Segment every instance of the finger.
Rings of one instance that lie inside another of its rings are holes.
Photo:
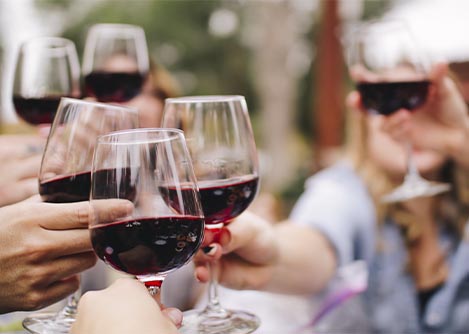
[[[13,159],[22,158],[42,151],[45,143],[44,139],[39,137],[35,135],[2,135],[0,138],[0,146],[2,149],[0,153],[0,158],[4,158]]]
[[[93,201],[93,208],[91,208],[89,202],[65,203],[61,204],[53,203],[40,203],[45,207],[41,207],[41,215],[36,217],[40,226],[45,229],[52,230],[78,229],[83,228],[87,228],[89,224],[92,220],[107,221],[120,217],[128,215],[133,209],[132,203],[126,200],[112,199],[108,200],[101,200]]]
[[[39,309],[52,304],[61,300],[70,295],[79,288],[79,276],[73,276],[68,278],[54,283],[44,288],[39,291],[31,292],[28,295],[25,299],[23,304],[24,310],[28,310],[30,311]]]
[[[132,202],[124,199],[105,199],[101,200],[91,200],[91,214],[90,223],[93,224],[117,221],[123,219],[128,216],[131,215],[134,209],[134,206]]]
[[[38,193],[38,182],[36,178],[28,179],[16,182],[0,187],[0,206],[12,204],[26,199]]]
[[[37,203],[41,203],[42,201],[42,200],[39,194],[35,194],[26,199],[21,202]],[[36,184],[37,186],[37,183]]]
[[[400,110],[393,114],[389,116],[385,117],[382,118],[381,129],[381,130],[385,132],[389,132],[394,130],[399,127],[403,126],[404,123],[409,121],[411,116],[409,111],[404,109],[400,109]]]
[[[42,156],[37,154],[27,158],[19,160],[15,163],[14,174],[14,178],[19,180],[23,179],[28,178],[38,177]]]
[[[230,254],[222,259],[219,264],[220,265],[219,276],[219,282],[230,288],[239,289],[251,289],[258,290],[263,288],[261,285],[269,281],[272,274],[272,270],[271,266],[255,266],[240,259],[238,256]]]
[[[90,237],[89,229],[72,229],[70,230],[47,230],[40,236],[42,239],[42,243],[38,242],[39,243],[38,247],[40,251],[45,249],[49,255],[44,256],[47,258],[55,258],[92,251],[93,249]]]
[[[162,310],[163,315],[167,317],[177,328],[181,327],[183,319],[183,315],[181,311],[179,309],[175,308],[166,308]]]
[[[205,283],[209,281],[210,279],[210,272],[206,266],[197,266],[194,270],[194,275],[197,280],[203,283]]]
[[[277,238],[270,222],[248,211],[241,215],[232,223],[228,227],[231,233],[230,238],[223,248],[224,254],[234,252],[246,261],[256,264],[266,264],[271,262],[278,256],[277,251]]]
[[[222,247],[218,244],[214,243],[201,249],[201,251],[198,251],[194,257],[193,260],[195,265],[204,265],[209,262],[212,262],[217,260],[222,256],[223,252]]]
[[[448,73],[449,69],[448,70],[448,65],[445,63],[437,63],[432,66],[432,67],[429,74],[429,78],[433,84],[434,84],[436,89],[438,90],[443,87],[444,83],[444,80]]]
[[[61,280],[80,273],[92,267],[96,264],[97,258],[94,252],[88,251],[89,252],[80,253],[64,256],[51,260],[49,266],[49,272],[46,271],[45,275],[49,281],[49,282],[53,282]]]
[[[208,228],[206,227],[204,231],[204,239],[202,244],[201,247],[205,247],[213,243],[220,243],[222,246],[229,241],[230,237],[230,232],[226,227],[218,228]]]

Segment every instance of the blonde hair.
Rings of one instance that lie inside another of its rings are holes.
[[[352,110],[347,113],[347,118],[345,155],[351,162],[355,170],[365,183],[376,207],[376,220],[378,224],[382,224],[387,217],[392,217],[398,226],[400,226],[407,243],[411,244],[419,238],[420,234],[420,227],[415,218],[399,204],[387,204],[382,202],[380,198],[397,186],[390,178],[387,173],[376,165],[368,155],[367,150],[367,144],[369,136],[367,122],[367,115],[359,111]],[[469,174],[460,168],[452,161],[448,161],[443,168],[442,173],[443,181],[451,183],[452,187],[450,192],[442,196],[442,200],[438,214],[444,220],[447,225],[451,227],[460,235],[462,235],[464,226],[469,216]]]

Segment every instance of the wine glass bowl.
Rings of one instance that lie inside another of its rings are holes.
[[[96,24],[90,28],[86,40],[84,53],[82,70],[84,77],[85,94],[102,102],[126,102],[139,94],[141,90],[149,70],[149,65],[148,50],[144,31],[141,27],[125,24]]]
[[[57,113],[51,127],[42,159],[39,175],[39,193],[43,201],[53,203],[66,203],[82,201],[88,201],[90,196],[92,158],[98,136],[115,130],[130,129],[138,127],[138,115],[136,111],[130,108],[70,98],[61,98]],[[78,297],[78,292],[68,297],[66,306],[57,313],[34,314],[24,319],[23,326],[32,333],[69,333],[71,326],[75,319]]]
[[[371,115],[375,114],[389,116],[398,111],[404,109],[412,112],[420,110],[427,102],[432,86],[429,76],[430,64],[424,52],[418,46],[405,22],[399,20],[391,19],[372,21],[361,25],[354,33],[348,56],[348,62],[350,75],[360,95],[362,107]],[[407,142],[405,146],[407,157],[407,170],[402,184],[381,199],[384,203],[399,202],[418,197],[433,196],[450,190],[449,184],[431,181],[425,179],[421,177],[414,161],[411,142]]]
[[[198,184],[205,218],[206,229],[216,236],[222,226],[229,223],[248,208],[257,195],[259,185],[258,162],[255,143],[245,99],[241,96],[192,96],[166,99],[163,116],[163,126],[179,128],[184,131]],[[185,333],[214,333],[239,334],[253,332],[259,325],[259,320],[256,315],[240,310],[231,310],[223,308],[218,300],[216,271],[215,264],[210,264],[211,280],[208,287],[209,301],[205,309],[184,312],[184,320],[180,332]],[[167,196],[171,201],[178,194],[170,189]]]
[[[99,138],[94,157],[91,192],[91,204],[97,218],[90,224],[90,233],[93,246],[97,256],[114,269],[135,276],[149,287],[151,293],[157,293],[165,276],[188,262],[201,245],[204,229],[204,218],[195,176],[182,132],[175,129],[138,129],[140,130],[114,132]],[[125,201],[133,205],[125,217],[108,217],[99,213],[103,200],[117,200]],[[176,194],[169,202],[167,195],[169,188]]]
[[[13,104],[17,115],[26,122],[33,125],[52,123],[57,110],[61,97],[80,97],[80,72],[78,58],[74,43],[68,39],[56,37],[39,37],[24,42],[20,47],[15,67],[15,73],[13,89]]]

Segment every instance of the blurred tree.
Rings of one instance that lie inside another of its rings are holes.
[[[80,53],[83,49],[87,28],[96,23],[124,23],[140,25],[145,29],[151,56],[154,60],[174,74],[182,86],[184,94],[238,94],[245,95],[250,104],[254,103],[253,99],[252,86],[247,75],[249,50],[239,42],[239,26],[231,35],[221,37],[209,32],[209,21],[214,12],[222,8],[227,8],[238,18],[241,14],[242,7],[226,2],[216,0],[204,1],[114,1],[107,1],[95,1],[95,5],[82,20],[66,28],[63,35],[74,40]]]

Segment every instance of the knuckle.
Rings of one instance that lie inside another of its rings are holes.
[[[54,246],[44,241],[44,239],[38,238],[30,238],[27,243],[23,245],[22,253],[33,263],[43,262],[46,257],[51,255],[50,254],[53,252]]]
[[[94,266],[97,262],[97,258],[95,254],[91,252],[85,255],[82,261],[82,264],[83,270],[88,269]]]
[[[90,216],[90,211],[87,205],[79,205],[76,209],[75,216],[78,223],[78,224],[83,225],[88,225]]]
[[[44,294],[37,290],[34,289],[29,291],[24,300],[24,306],[25,310],[37,310],[45,306],[46,306],[47,302],[45,298],[44,299]]]

